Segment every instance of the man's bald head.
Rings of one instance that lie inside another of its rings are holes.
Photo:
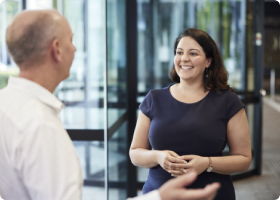
[[[56,38],[59,39],[62,35],[61,21],[64,19],[57,11],[53,10],[39,10],[35,11],[25,11],[16,16],[12,23],[8,27],[6,33],[6,41],[8,49],[13,59],[18,65],[24,64],[35,64],[44,61],[47,49],[52,40]]]

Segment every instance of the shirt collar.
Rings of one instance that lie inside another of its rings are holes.
[[[43,103],[53,108],[58,112],[60,112],[63,107],[64,109],[64,104],[59,100],[49,91],[45,88],[38,84],[34,82],[24,78],[12,76],[10,76],[8,82],[8,87],[14,88],[15,89],[32,96],[36,98],[42,102]]]

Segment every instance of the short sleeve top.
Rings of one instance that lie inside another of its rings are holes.
[[[158,150],[170,150],[175,152],[179,155],[186,155],[191,154],[203,156],[221,156],[227,141],[227,123],[233,116],[245,106],[236,94],[230,90],[222,90],[218,92],[211,90],[209,92],[203,99],[195,103],[184,103],[177,100],[172,96],[169,90],[170,86],[165,88],[152,90],[148,93],[142,102],[139,107],[143,114],[150,118],[151,122],[149,133],[149,140],[153,149]]]

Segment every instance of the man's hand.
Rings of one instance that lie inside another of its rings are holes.
[[[217,190],[219,189],[220,185],[219,183],[213,183],[206,186],[205,188],[201,189],[187,189],[185,188],[186,186],[191,184],[195,180],[197,176],[196,172],[192,171],[184,175],[173,179],[164,184],[163,186],[159,188],[159,193],[161,197],[162,200],[212,200],[216,195]]]

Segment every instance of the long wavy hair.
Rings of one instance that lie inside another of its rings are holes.
[[[190,37],[194,39],[202,48],[206,56],[206,58],[212,58],[212,60],[211,64],[208,68],[208,77],[206,77],[206,71],[204,71],[203,82],[203,86],[204,84],[205,91],[207,91],[211,89],[217,91],[225,89],[229,89],[233,91],[234,91],[229,85],[227,82],[228,78],[228,73],[223,63],[223,61],[217,46],[213,39],[205,32],[198,29],[192,28],[188,28],[183,31],[175,41],[174,46],[174,56],[176,55],[176,51],[179,41],[184,37]],[[177,73],[175,69],[175,65],[173,63],[173,66],[170,72],[170,76],[172,81],[176,83],[180,83],[180,78]]]

